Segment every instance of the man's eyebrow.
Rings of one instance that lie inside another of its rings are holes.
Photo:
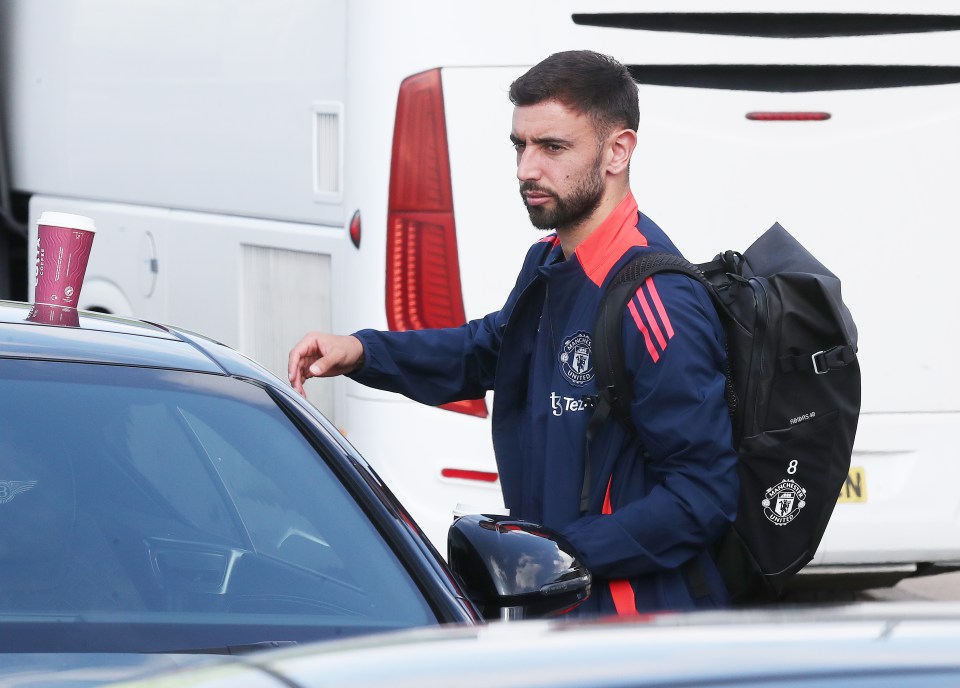
[[[571,142],[565,139],[554,137],[532,137],[528,140],[524,140],[511,133],[510,138],[511,142],[516,145],[532,143],[538,145],[554,145],[569,146]]]

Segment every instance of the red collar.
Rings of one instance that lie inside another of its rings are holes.
[[[638,205],[632,193],[628,192],[626,196],[598,227],[576,248],[575,254],[588,278],[600,287],[612,268],[629,249],[635,246],[648,246],[647,239],[637,230],[638,218]]]

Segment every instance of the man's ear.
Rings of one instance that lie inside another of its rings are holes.
[[[627,171],[631,157],[637,145],[637,136],[636,132],[630,129],[624,129],[611,134],[608,140],[608,155],[607,172],[616,175],[622,174]]]

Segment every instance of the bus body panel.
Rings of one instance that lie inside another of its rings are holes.
[[[339,121],[345,96],[345,0],[286,0],[283,12],[270,3],[214,0],[200,4],[177,0],[144,5],[120,2],[16,2],[8,12],[16,30],[8,33],[9,78],[6,93],[11,146],[10,167],[16,187],[47,194],[216,213],[343,225],[340,134],[323,137],[325,113]],[[336,174],[314,175],[316,168],[336,168]]]

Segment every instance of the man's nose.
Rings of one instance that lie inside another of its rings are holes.
[[[541,167],[535,151],[529,149],[525,149],[517,154],[517,176],[520,181],[537,180],[541,177]]]

